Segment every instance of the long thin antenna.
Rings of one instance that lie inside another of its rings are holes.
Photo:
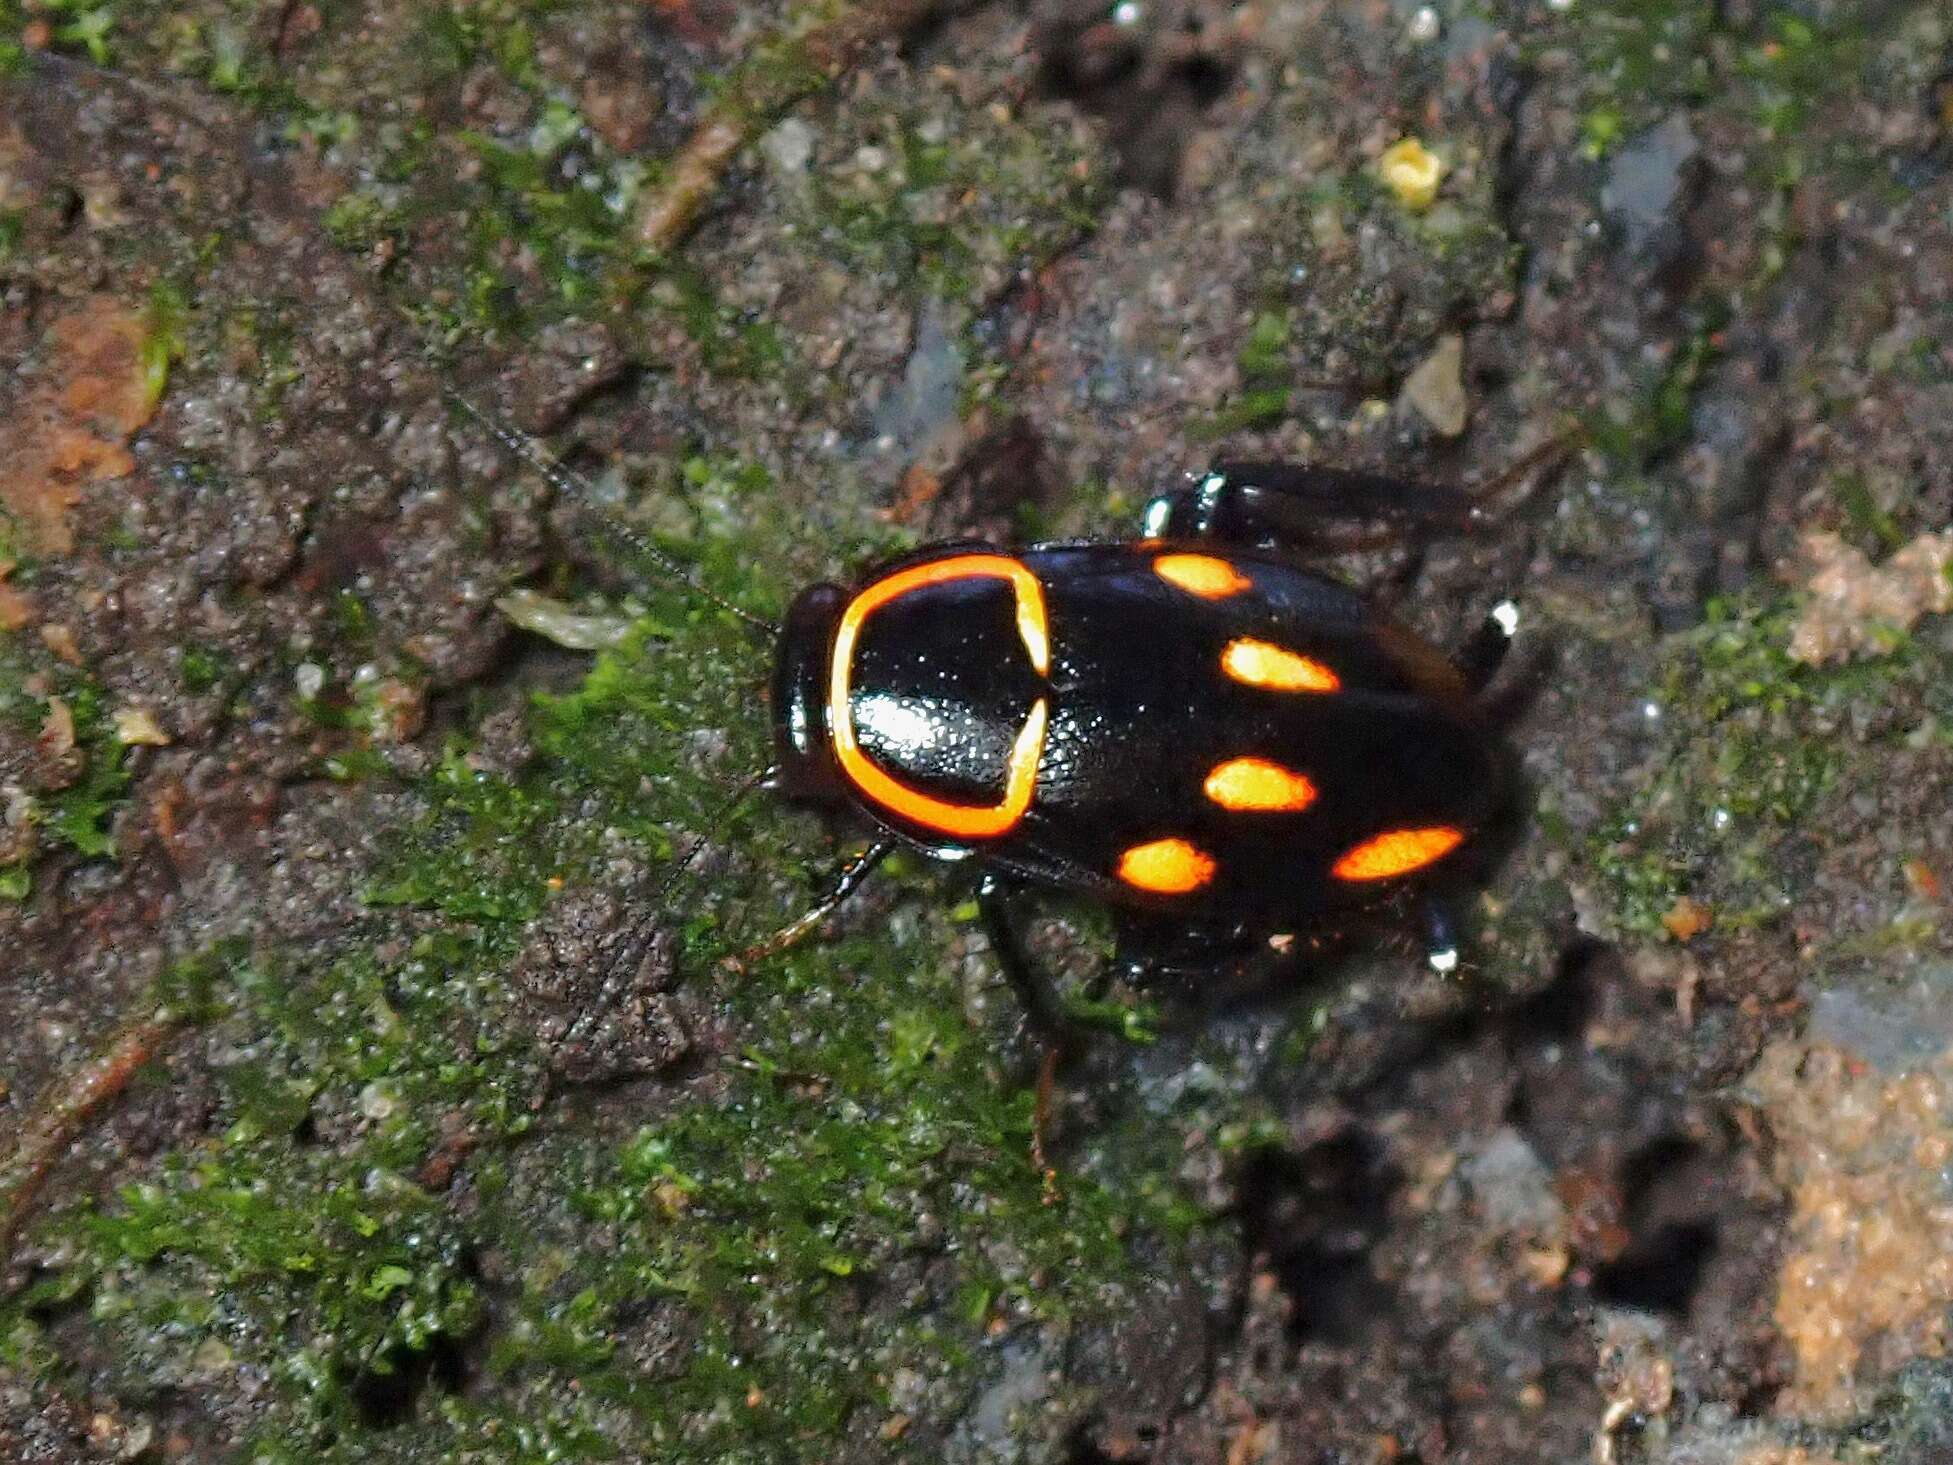
[[[664,899],[712,839],[713,833],[723,828],[741,804],[776,775],[777,767],[769,765],[742,781],[733,792],[712,811],[705,822],[707,833],[699,834],[665,873],[646,910],[634,923],[631,931],[611,960],[597,994],[574,1019],[559,1041],[563,1045],[579,1040],[601,1013],[612,1007],[633,977],[648,948],[655,929],[664,917]]]
[[[443,395],[488,431],[512,455],[538,472],[558,491],[588,510],[600,514],[605,528],[616,535],[668,577],[696,595],[759,630],[777,637],[780,626],[735,604],[703,583],[694,571],[609,514],[602,513],[594,486],[533,439],[503,424],[454,389],[445,388]]]
[[[651,900],[653,908],[661,908],[664,899],[711,840],[712,833],[722,829],[733,813],[755,792],[772,780],[778,772],[777,766],[769,765],[746,779],[712,812],[706,824],[708,832],[695,838],[683,855],[669,868]]]

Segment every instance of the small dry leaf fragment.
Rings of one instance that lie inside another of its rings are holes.
[[[0,633],[21,629],[33,620],[35,613],[34,603],[28,595],[6,582],[14,567],[13,561],[0,559]]]
[[[146,708],[132,706],[119,709],[112,715],[118,741],[127,746],[168,746],[172,740],[157,722],[152,712]]]
[[[40,635],[43,642],[51,652],[69,665],[80,666],[83,660],[71,627],[63,623],[48,623],[40,626]]]
[[[601,651],[620,645],[634,624],[631,616],[618,614],[588,614],[576,611],[568,603],[529,589],[519,588],[505,593],[495,601],[496,608],[514,624],[568,649],[583,651]]]
[[[48,709],[39,737],[39,741],[42,751],[56,759],[72,751],[76,743],[75,725],[71,710],[60,697],[51,697],[48,701]]]
[[[1937,902],[1942,898],[1943,886],[1937,873],[1929,863],[1922,859],[1915,858],[1905,862],[1902,870],[1908,886],[1914,896],[1922,900]]]
[[[1469,401],[1463,379],[1463,337],[1455,332],[1444,335],[1433,350],[1406,378],[1402,390],[1402,399],[1423,417],[1443,436],[1455,437],[1463,433],[1468,423]]]

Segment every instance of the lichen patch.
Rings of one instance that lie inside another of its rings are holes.
[[[1923,615],[1953,611],[1953,534],[1921,534],[1891,555],[1882,565],[1874,566],[1867,556],[1832,532],[1818,531],[1804,535],[1801,544],[1807,601],[1792,630],[1790,653],[1795,660],[1813,664],[1842,661],[1888,649],[1892,637],[1909,629]]]
[[[1749,1081],[1777,1138],[1777,1167],[1791,1204],[1773,1317],[1794,1359],[1794,1377],[1777,1402],[1782,1412],[1822,1420],[1839,1420],[1870,1404],[1872,1389],[1911,1358],[1943,1355],[1948,1344],[1948,1309],[1953,1306],[1953,1202],[1944,1180],[1953,1151],[1953,1050],[1901,1073],[1882,1072],[1845,1049],[1829,1044],[1785,1040],[1766,1049]]]
[[[19,409],[0,418],[0,508],[13,522],[21,549],[58,556],[74,548],[69,516],[87,483],[122,478],[134,470],[127,440],[154,415],[154,399],[143,359],[148,326],[143,313],[112,297],[95,295],[53,321],[44,339],[45,357],[40,377],[29,382]]]

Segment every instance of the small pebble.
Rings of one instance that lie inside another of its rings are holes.
[[[1462,377],[1463,341],[1458,333],[1443,336],[1431,354],[1412,371],[1403,386],[1402,400],[1421,415],[1443,436],[1456,437],[1465,430],[1469,413],[1469,405]]]
[[[765,133],[759,141],[760,151],[773,172],[784,179],[806,172],[814,151],[815,135],[810,125],[797,118],[788,118]]]

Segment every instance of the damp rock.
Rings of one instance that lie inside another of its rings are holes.
[[[535,923],[510,976],[517,1002],[552,1070],[571,1083],[598,1083],[648,1075],[674,1065],[690,1050],[690,1039],[672,994],[676,974],[671,933],[643,922],[618,897],[602,891],[580,891],[558,898]]]
[[[1809,1039],[1848,1050],[1885,1074],[1900,1075],[1930,1063],[1953,1047],[1953,966],[1935,965],[1898,990],[1869,995],[1849,985],[1817,992],[1810,1000]]]
[[[1840,1421],[1870,1406],[1893,1375],[1914,1358],[1941,1356],[1949,1345],[1949,1309],[1953,1309],[1953,1210],[1946,1205],[1945,1176],[1953,1160],[1953,1049],[1895,1075],[1871,1066],[1857,1053],[1830,1042],[1784,1039],[1769,1046],[1744,1085],[1775,1137],[1777,1176],[1790,1200],[1785,1243],[1777,1280],[1774,1320],[1792,1360],[1792,1378],[1778,1399],[1782,1410],[1820,1421]]]
[[[963,350],[941,307],[933,304],[921,314],[914,346],[900,380],[874,411],[873,434],[911,455],[956,415],[967,364]]]
[[[507,375],[503,387],[509,418],[525,432],[539,435],[561,427],[587,396],[621,379],[630,366],[611,331],[601,323],[574,319],[554,323],[540,330],[534,348],[522,357]]]
[[[1509,1126],[1499,1128],[1462,1161],[1461,1172],[1489,1226],[1502,1233],[1547,1237],[1565,1232],[1567,1221],[1566,1207],[1554,1193],[1552,1173],[1520,1133]]]

